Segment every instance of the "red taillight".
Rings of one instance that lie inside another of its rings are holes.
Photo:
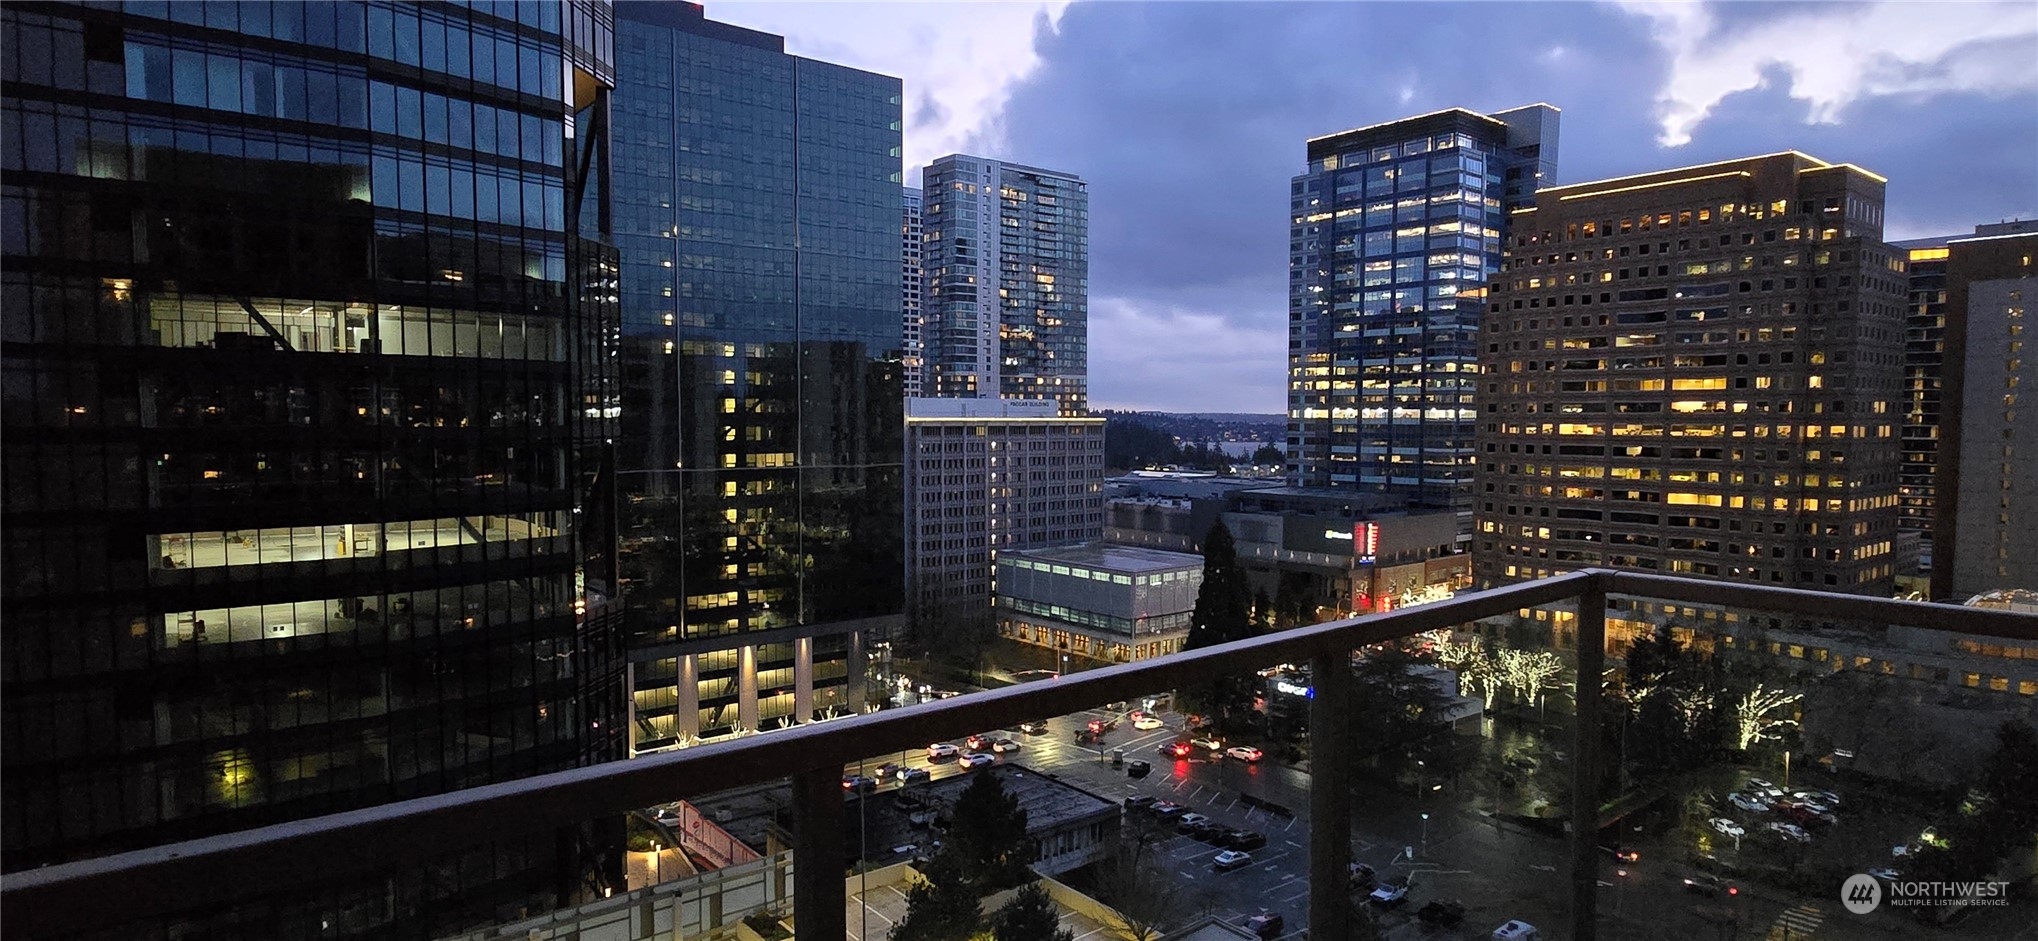
[[[1729,886],[1728,893],[1731,896],[1738,896],[1738,888]]]

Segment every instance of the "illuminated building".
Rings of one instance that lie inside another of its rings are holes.
[[[1065,416],[1087,415],[1088,271],[1088,196],[1085,182],[1071,174],[965,155],[950,155],[936,160],[923,173],[923,395],[944,398],[1051,399]]]
[[[608,4],[178,3],[8,5],[4,15],[5,323],[5,864],[10,869],[252,828],[621,758],[623,698],[614,620],[611,339],[616,321],[606,185],[612,11]],[[563,834],[503,842],[493,860],[434,867],[415,885],[332,883],[317,906],[294,899],[238,921],[231,933],[267,937],[435,935],[527,905],[561,903],[556,887],[581,884],[593,846]]]
[[[922,332],[923,328],[922,211],[922,190],[906,186],[903,191],[902,254],[902,294],[903,334],[901,364],[904,395],[908,398],[921,396],[924,364]]]
[[[1459,543],[1469,538],[1478,332],[1487,277],[1499,269],[1507,209],[1527,204],[1556,171],[1559,111],[1548,105],[1533,105],[1490,115],[1453,109],[1310,139],[1307,170],[1291,183],[1288,474],[1293,485],[1389,494],[1418,503],[1456,508],[1461,514]]]
[[[864,649],[903,610],[901,438],[900,80],[785,53],[783,38],[706,19],[695,4],[628,2],[617,5],[616,238],[622,253],[622,427],[616,442],[636,750],[656,749],[861,711]]]
[[[1881,242],[1884,180],[1866,171],[1790,152],[1540,190],[1535,207],[1515,212],[1504,271],[1495,277],[1482,331],[1476,577],[1483,586],[1594,565],[1859,593],[1886,594],[1892,585],[1899,459],[1898,428],[1906,281],[1904,253]]]

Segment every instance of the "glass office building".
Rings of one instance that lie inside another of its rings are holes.
[[[1292,484],[1396,494],[1420,503],[1469,509],[1475,423],[1477,333],[1486,279],[1499,269],[1507,211],[1532,201],[1535,187],[1556,174],[1558,109],[1538,104],[1490,115],[1453,109],[1312,139],[1308,143],[1308,169],[1291,183],[1290,364],[1288,471]]]
[[[900,80],[785,54],[782,38],[707,20],[695,4],[618,3],[619,78],[615,112],[617,242],[622,254],[622,431],[618,443],[636,748],[653,749],[861,710],[862,647],[903,608],[900,352],[902,348]]]
[[[518,3],[123,3],[8,5],[4,15],[0,167],[4,169],[4,490],[5,864],[8,870],[268,824],[584,765],[622,754],[620,648],[606,624],[614,578],[608,457],[614,249],[567,224],[590,196],[577,169],[600,141],[612,34],[605,2]],[[308,929],[280,908],[264,935],[387,927],[432,912],[419,934],[575,883],[578,852],[549,839],[506,848],[490,866],[450,868],[324,908]]]

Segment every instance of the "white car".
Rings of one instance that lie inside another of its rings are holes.
[[[1190,743],[1196,747],[1204,749],[1213,752],[1223,751],[1224,747],[1219,739],[1212,737],[1193,738]]]
[[[1181,815],[1177,820],[1178,825],[1189,826],[1193,826],[1209,822],[1211,818],[1206,815],[1192,812]]]
[[[1842,802],[1839,796],[1833,792],[1821,790],[1803,790],[1792,793],[1792,796],[1801,801],[1822,805],[1828,810],[1841,806]]]
[[[1228,870],[1238,868],[1250,863],[1252,859],[1249,853],[1233,850],[1226,850],[1216,854],[1213,860],[1214,867],[1220,870]]]
[[[1773,822],[1766,825],[1765,829],[1774,833],[1786,840],[1798,842],[1809,842],[1811,838],[1810,834],[1797,825],[1783,822]]]
[[[1007,738],[992,739],[991,746],[992,752],[999,753],[1014,752],[1019,750],[1022,746],[1018,741]]]
[[[1728,818],[1712,818],[1708,822],[1712,829],[1725,836],[1737,839],[1745,836],[1746,832],[1742,826]]]
[[[1133,719],[1133,725],[1136,730],[1144,731],[1158,729],[1163,726],[1163,722],[1157,717],[1149,715],[1143,715]]]
[[[1226,750],[1227,755],[1232,758],[1248,762],[1259,762],[1263,757],[1263,753],[1259,748],[1248,746],[1235,746]]]
[[[962,756],[959,763],[963,769],[972,769],[992,764],[996,761],[995,755],[986,753],[975,753]]]
[[[1731,795],[1728,800],[1731,805],[1739,809],[1750,812],[1763,812],[1770,809],[1770,805],[1759,798],[1738,792]]]
[[[957,757],[960,753],[960,749],[955,744],[943,742],[927,745],[927,755],[930,761],[938,761]]]

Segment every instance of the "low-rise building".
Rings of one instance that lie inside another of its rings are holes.
[[[997,613],[1000,634],[1017,642],[1058,650],[1064,657],[1088,661],[1123,662],[1159,656],[1183,649],[1203,575],[1201,555],[1092,542],[1084,545],[1003,553],[997,561]]]

